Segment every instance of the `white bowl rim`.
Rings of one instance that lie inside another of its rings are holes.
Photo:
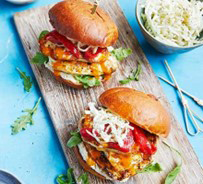
[[[28,4],[33,2],[36,0],[21,0],[23,1],[15,0],[6,0],[7,2],[19,5],[26,4]]]
[[[168,44],[164,43],[164,42],[157,39],[152,35],[151,34],[145,27],[141,21],[141,17],[142,16],[138,15],[138,10],[137,12],[138,8],[138,3],[139,5],[140,1],[144,1],[142,0],[137,0],[136,5],[136,18],[138,22],[139,26],[143,27],[142,28],[150,37],[158,42],[159,42],[164,45],[168,47],[169,46],[172,48],[186,49],[190,49],[198,47],[203,45],[203,43],[201,43],[191,46],[175,46]]]

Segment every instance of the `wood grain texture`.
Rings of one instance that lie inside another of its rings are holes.
[[[66,147],[66,143],[70,136],[69,132],[77,127],[77,123],[84,111],[84,109],[88,102],[92,101],[96,102],[99,95],[105,90],[120,85],[118,81],[128,76],[132,69],[136,68],[139,60],[142,64],[143,71],[139,82],[131,82],[128,86],[148,93],[152,93],[161,100],[161,102],[169,112],[172,120],[172,129],[170,134],[166,141],[178,149],[183,154],[183,165],[181,173],[174,183],[181,184],[203,184],[203,172],[197,157],[179,124],[174,117],[171,107],[166,98],[160,85],[136,39],[133,32],[118,5],[116,0],[101,0],[101,6],[109,13],[116,23],[118,27],[120,36],[116,46],[114,47],[121,47],[132,48],[133,54],[126,60],[121,63],[119,68],[111,80],[102,86],[85,90],[76,90],[68,87],[56,81],[50,72],[42,66],[31,65],[45,101],[64,152],[70,167],[74,168],[75,177],[78,178],[79,175],[84,172],[78,162],[72,150]],[[16,13],[14,17],[17,28],[25,50],[29,59],[30,60],[38,49],[37,39],[40,32],[45,29],[52,30],[51,24],[50,26],[47,12],[51,6],[28,10],[20,13]],[[173,154],[170,150],[163,145],[160,140],[159,142],[158,151],[154,159],[161,164],[164,169],[162,173],[143,174],[133,177],[126,183],[131,184],[139,183],[140,184],[158,184],[163,182],[168,172],[174,167],[177,160],[177,156]],[[115,182],[100,180],[89,173],[90,184],[118,183],[120,182]]]

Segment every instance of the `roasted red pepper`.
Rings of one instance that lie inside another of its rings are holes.
[[[151,155],[155,153],[157,149],[155,145],[151,143],[150,142],[147,138],[143,130],[137,126],[133,124],[130,125],[135,129],[133,130],[129,130],[129,132],[124,140],[124,144],[121,148],[117,142],[108,142],[107,144],[107,148],[111,148],[125,153],[130,152],[135,142],[139,145],[139,149],[142,153],[146,154]],[[96,139],[89,134],[88,135],[87,130],[92,133],[92,128],[84,128],[80,130],[80,133],[83,138],[88,141],[96,141]],[[112,132],[111,131],[111,129],[109,129],[108,133]],[[99,138],[99,133],[96,132],[96,133]],[[109,126],[107,125],[106,124],[105,129]]]
[[[92,128],[82,128],[80,131],[81,136],[86,140],[89,141],[95,141],[97,140],[93,137],[88,133],[87,134],[87,130],[92,133]],[[100,135],[96,132],[95,132],[98,137]]]
[[[145,154],[151,155],[155,153],[157,149],[155,145],[150,143],[147,138],[144,132],[144,130],[143,130],[137,126],[133,124],[130,125],[134,127],[133,134],[134,132],[134,139],[137,144],[138,142],[139,148],[140,146],[140,151]]]
[[[109,142],[107,143],[107,147],[110,148],[118,150],[122,152],[129,152],[134,144],[133,132],[131,129],[124,140],[124,144],[121,148],[117,142]],[[92,128],[82,128],[80,131],[80,133],[83,138],[84,139],[88,141],[96,141],[96,139],[89,134],[88,135],[87,130],[92,133]],[[99,133],[96,132],[96,133],[99,138]]]
[[[52,37],[54,36],[50,33],[46,35],[45,38],[47,40],[53,43],[61,45],[63,43],[59,42],[60,41],[55,38],[56,37]]]
[[[88,51],[84,52],[83,57],[88,60],[91,59],[95,58],[98,54],[102,52],[104,49],[99,47],[97,50],[97,52],[93,54],[93,49],[88,49]]]
[[[72,54],[77,58],[80,58],[80,53],[76,46],[69,40],[64,36],[60,34],[55,30],[51,32],[46,35],[45,38],[50,41],[54,43],[61,44],[63,44],[70,52]]]
[[[109,127],[109,124],[105,124],[104,129],[104,131],[106,131],[107,127],[108,129],[107,134],[110,134],[112,130],[113,129],[109,128],[108,127]]]
[[[118,143],[114,142],[109,142],[108,144],[108,148],[112,148],[118,150],[122,152],[126,152],[126,153],[131,151],[132,146],[134,145],[133,132],[131,129],[124,140],[124,144],[121,148]]]

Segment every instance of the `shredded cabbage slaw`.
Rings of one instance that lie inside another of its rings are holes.
[[[149,33],[153,36],[158,40],[172,46],[191,46],[202,43],[203,41],[199,39],[200,35],[203,30],[203,2],[192,0],[191,1],[185,0],[147,0],[143,5],[144,11],[141,16],[144,23],[145,28],[149,31]]]

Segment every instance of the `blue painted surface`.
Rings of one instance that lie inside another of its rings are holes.
[[[0,64],[0,148],[0,169],[8,170],[16,175],[19,179],[25,183],[49,184],[54,182],[55,177],[59,174],[64,172],[68,166],[65,160],[62,150],[48,114],[45,104],[41,102],[37,113],[34,118],[36,122],[34,126],[30,127],[25,131],[15,136],[11,135],[11,131],[10,126],[15,119],[21,115],[21,111],[25,108],[32,108],[37,99],[41,95],[38,87],[28,62],[16,31],[12,16],[16,12],[25,10],[32,7],[36,7],[57,2],[54,0],[39,0],[35,3],[23,6],[16,6],[1,0],[0,3],[0,60],[6,56],[8,51],[8,56],[6,60]],[[167,73],[162,63],[163,59],[167,59],[179,83],[182,87],[196,96],[203,99],[203,87],[202,83],[203,75],[203,63],[202,58],[203,46],[187,53],[176,55],[163,55],[156,52],[152,47],[147,44],[142,35],[136,22],[134,13],[136,1],[128,0],[118,0],[141,45],[156,75],[161,75],[168,78]],[[177,94],[174,89],[163,82],[161,82],[165,92],[172,106],[177,118],[185,131],[181,106]],[[23,85],[18,73],[15,69],[17,66],[33,78],[34,85],[30,93],[23,92]],[[203,148],[202,143],[203,139],[201,134],[195,137],[187,136],[202,164],[203,162]],[[191,107],[203,117],[203,109],[199,107],[189,100]]]

